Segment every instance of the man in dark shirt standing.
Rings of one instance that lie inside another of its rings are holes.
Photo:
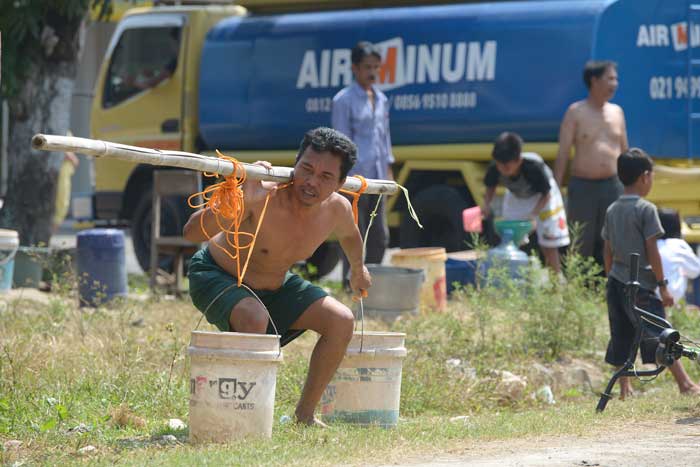
[[[498,185],[503,185],[506,189],[503,205],[503,218],[511,220],[531,220],[536,226],[538,242],[547,265],[559,275],[561,269],[558,248],[570,244],[568,229],[562,198],[552,172],[539,155],[532,153],[522,153],[522,139],[516,133],[504,132],[496,139],[492,155],[494,160],[488,169],[484,181],[487,188],[484,200],[483,215],[488,216],[490,212],[490,205]]]

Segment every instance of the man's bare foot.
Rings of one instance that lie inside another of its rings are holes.
[[[312,427],[325,428],[329,428],[327,424],[324,423],[314,416],[309,419],[302,419],[297,416],[296,419],[297,424],[302,425],[304,425]]]
[[[634,392],[632,386],[631,381],[629,377],[620,377],[619,381],[620,395],[620,400],[624,400],[634,396]]]
[[[686,387],[682,388],[679,389],[681,394],[688,395],[700,395],[700,386],[696,384],[693,384]]]

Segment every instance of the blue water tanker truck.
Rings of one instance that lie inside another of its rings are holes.
[[[566,1],[525,1],[426,5],[258,15],[242,7],[204,5],[135,9],[124,17],[115,33],[97,84],[92,116],[93,138],[211,154],[217,149],[245,161],[268,160],[276,165],[292,165],[301,137],[310,127],[329,126],[333,95],[352,82],[350,50],[360,40],[372,41],[381,49],[383,58],[378,84],[391,101],[390,114],[396,180],[408,188],[425,229],[420,230],[406,214],[406,203],[397,196],[388,202],[392,246],[444,246],[450,251],[466,249],[461,210],[482,202],[482,179],[490,157],[492,142],[501,131],[516,131],[526,140],[526,148],[554,161],[560,124],[568,105],[587,96],[581,70],[589,59],[617,61],[621,86],[613,100],[625,110],[629,143],[650,152],[659,167],[651,201],[681,210],[689,240],[700,241],[700,50],[700,11],[683,0],[570,0]],[[148,227],[150,168],[111,161],[97,161],[96,214],[128,219],[137,232]],[[150,88],[110,94],[121,69],[145,53],[138,35],[170,34],[178,28],[179,46],[175,71],[169,79]],[[311,259],[324,273],[336,263],[339,248],[330,242]],[[173,205],[171,214],[176,230],[186,217]],[[135,245],[138,254],[149,245]]]

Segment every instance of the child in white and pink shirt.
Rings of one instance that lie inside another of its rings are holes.
[[[694,279],[700,276],[700,260],[686,241],[681,238],[681,224],[679,215],[676,210],[661,207],[658,211],[660,220],[665,233],[657,242],[658,247],[662,262],[663,271],[668,281],[668,290],[677,304],[686,294],[689,279]]]

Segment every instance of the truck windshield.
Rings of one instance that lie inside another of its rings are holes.
[[[128,29],[124,31],[112,55],[108,70],[103,97],[103,108],[112,107],[137,94],[154,87],[166,80],[176,71],[180,46],[180,27],[150,27],[148,28]]]

